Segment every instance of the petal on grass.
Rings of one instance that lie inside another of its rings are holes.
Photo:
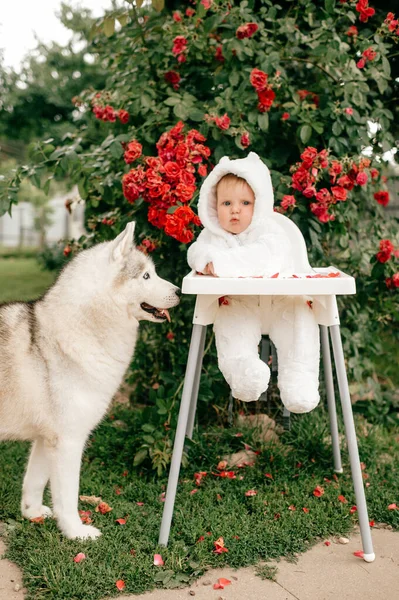
[[[398,505],[397,507],[396,503],[391,503],[393,504],[388,505],[388,510],[394,510],[398,509]]]
[[[302,508],[302,509],[304,513],[307,513],[305,514],[309,513],[309,509],[305,507]]]
[[[273,477],[271,473],[265,473],[265,477],[269,479],[273,479]]]
[[[30,522],[37,524],[43,524],[44,522],[44,516],[38,516],[40,517],[35,517],[30,519]]]
[[[86,555],[84,553],[80,552],[73,559],[75,563],[79,563],[83,560],[86,559]]]
[[[357,512],[357,506],[355,505],[351,507],[349,512],[351,513],[349,514],[352,514],[356,512]]]
[[[153,564],[156,566],[163,566],[164,564],[164,562],[161,555],[159,554],[154,554],[154,559]]]
[[[245,494],[246,497],[250,497],[255,496],[257,495],[257,491],[253,489],[246,491]]]
[[[121,580],[117,580],[115,584],[118,590],[121,591],[125,589],[126,585],[124,581],[120,579]]]
[[[113,510],[106,502],[100,502],[96,508],[95,507],[95,512],[99,512],[104,515],[105,514]]]
[[[340,495],[339,494],[338,499],[341,503],[346,503],[348,502],[346,498],[342,495]]]
[[[316,497],[322,497],[320,496],[324,495],[324,488],[322,486],[318,485],[317,485],[315,489],[313,491],[313,495]]]
[[[125,525],[126,523],[126,519],[124,518],[118,518],[120,519],[116,519],[115,522],[120,525]]]
[[[228,550],[225,546],[223,537],[219,537],[214,543],[214,547],[215,547],[214,553],[220,554],[226,552],[228,552]]]

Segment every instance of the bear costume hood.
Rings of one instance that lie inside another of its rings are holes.
[[[256,153],[250,152],[246,158],[230,160],[227,156],[222,157],[218,163],[204,181],[201,187],[198,205],[198,213],[204,227],[214,234],[224,237],[233,235],[221,227],[217,216],[216,187],[221,178],[228,174],[233,174],[244,179],[252,189],[255,196],[254,211],[251,223],[245,231],[246,235],[267,218],[273,216],[274,197],[270,173],[268,168]]]

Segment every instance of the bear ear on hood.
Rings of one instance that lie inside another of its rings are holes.
[[[256,153],[251,151],[248,155],[248,157],[247,158],[254,162],[258,162],[261,161],[260,157]]]

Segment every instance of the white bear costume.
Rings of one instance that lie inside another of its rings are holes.
[[[319,402],[318,384],[319,364],[319,329],[312,310],[303,296],[284,296],[262,297],[262,303],[258,296],[234,296],[221,303],[214,324],[219,367],[229,385],[235,398],[245,401],[255,401],[267,389],[270,377],[269,367],[260,359],[258,349],[262,332],[268,332],[277,349],[278,357],[278,381],[282,402],[292,412],[301,413],[311,411]],[[198,210],[204,229],[188,251],[188,262],[193,271],[202,272],[207,264],[212,262],[215,274],[220,277],[271,277],[275,272],[293,274],[294,258],[289,239],[282,227],[273,218],[274,197],[269,170],[256,153],[251,152],[246,158],[231,160],[224,156],[204,181],[200,193]],[[220,179],[230,173],[245,179],[256,196],[251,224],[242,232],[236,235],[223,229],[219,224],[216,205],[216,186]]]

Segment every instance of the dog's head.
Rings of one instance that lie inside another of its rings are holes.
[[[134,243],[134,236],[135,222],[129,222],[125,230],[110,243],[110,259],[116,269],[116,274],[113,287],[117,290],[117,296],[128,308],[129,314],[139,321],[144,320],[159,322],[170,321],[168,309],[179,304],[180,289],[157,275],[152,259],[137,249]]]

